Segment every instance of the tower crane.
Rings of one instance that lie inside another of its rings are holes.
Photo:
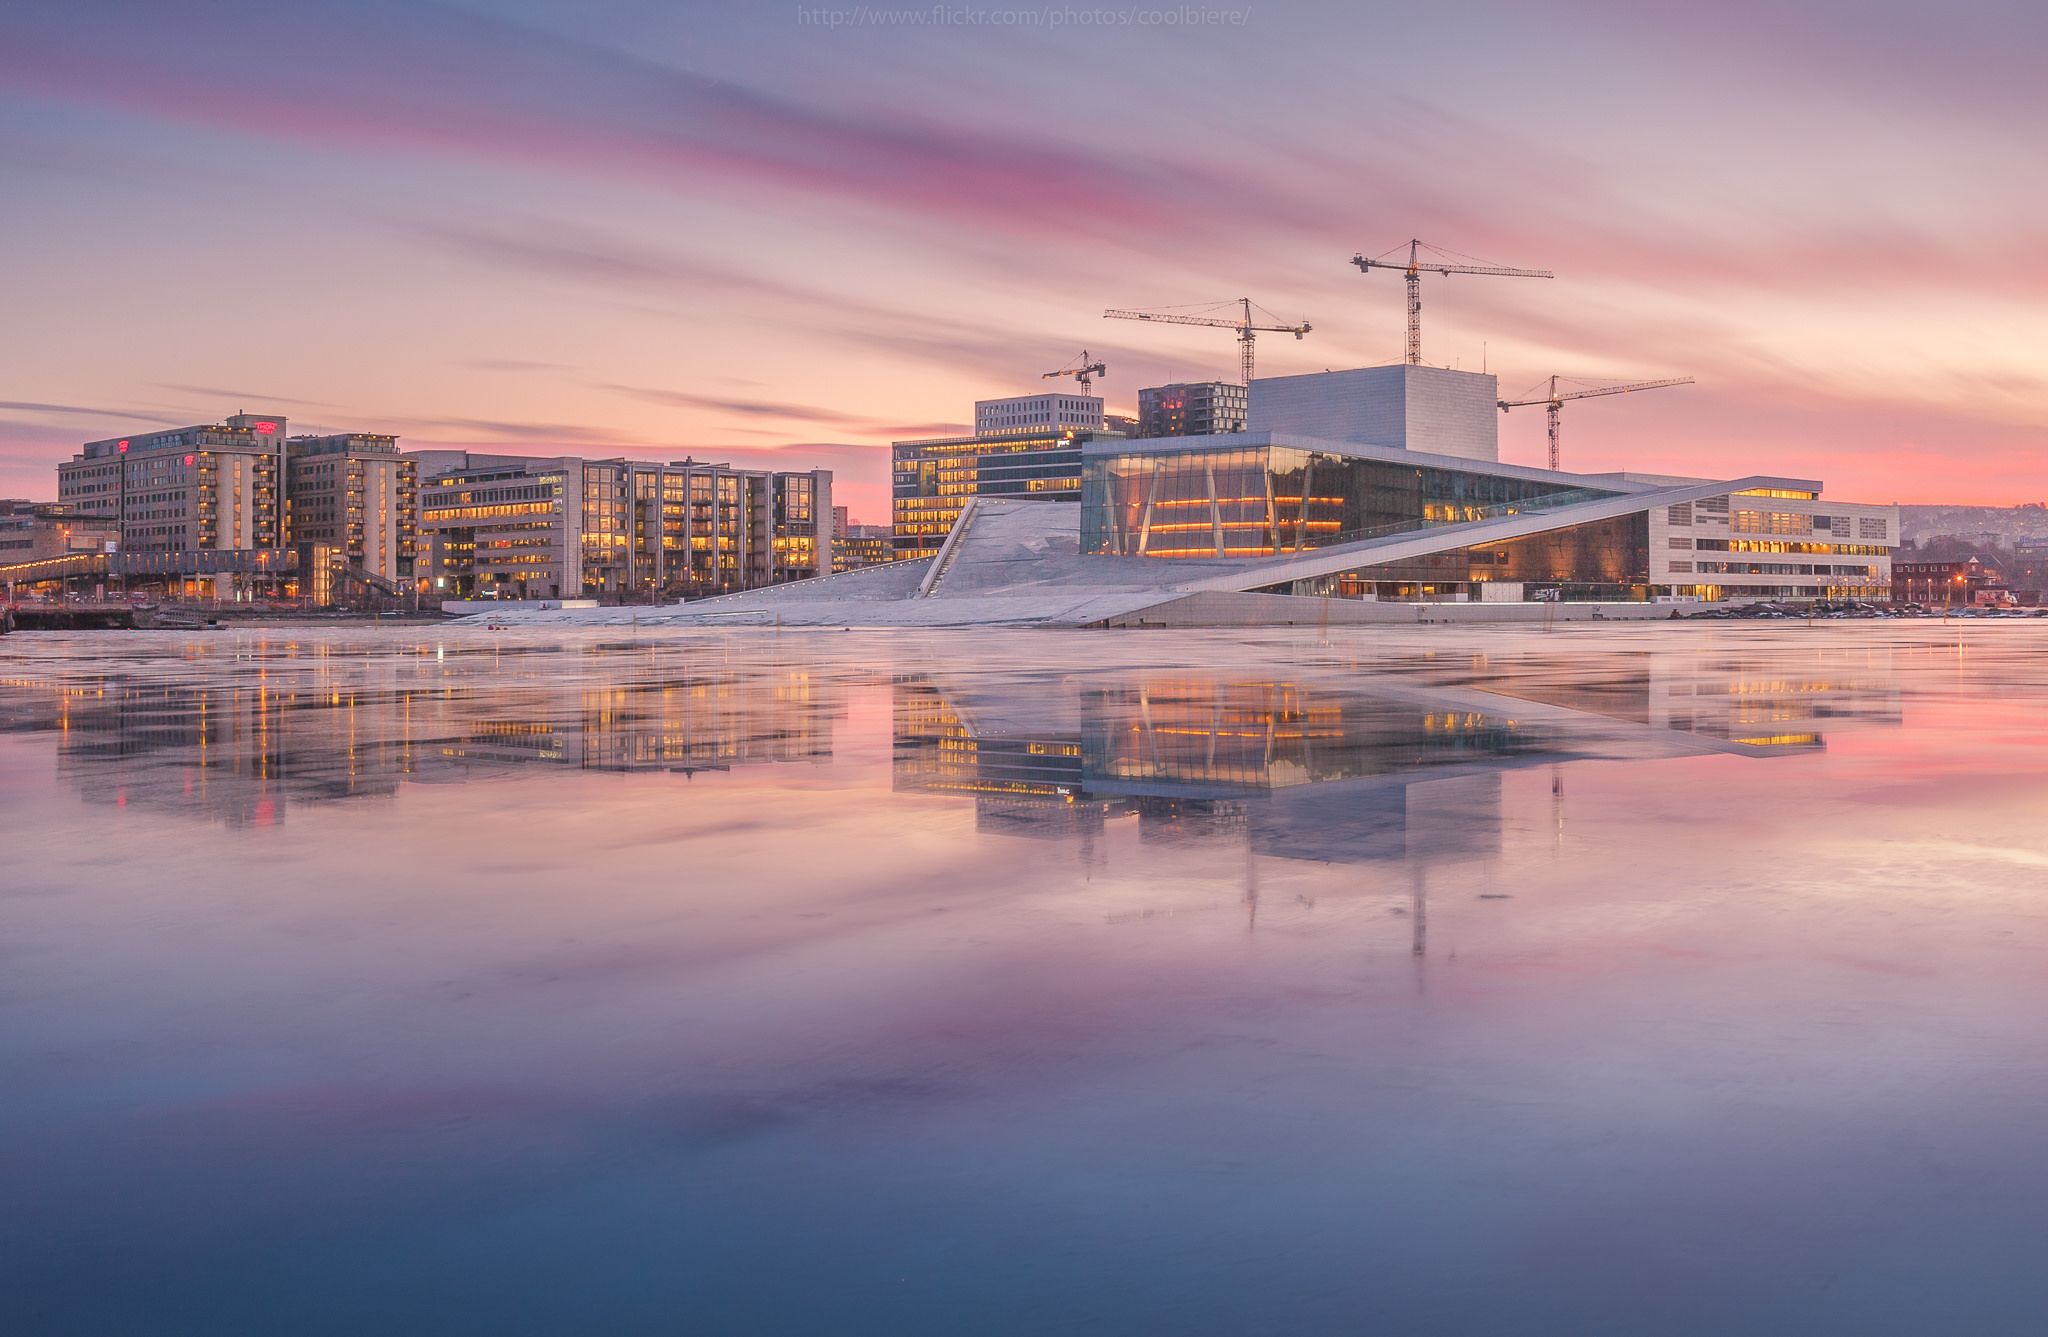
[[[1228,303],[1211,303],[1210,308],[1221,305],[1241,305],[1241,318],[1232,319],[1183,313],[1167,310],[1155,311],[1112,309],[1104,311],[1105,317],[1161,323],[1235,329],[1239,340],[1242,379],[1248,390],[1253,377],[1255,336],[1259,332],[1289,333],[1299,341],[1313,328],[1309,323],[1291,324],[1285,323],[1259,324],[1254,322],[1254,305],[1248,297]],[[1277,322],[1271,312],[1263,312]]]
[[[1080,354],[1077,365],[1041,374],[1043,380],[1066,376],[1075,377],[1083,395],[1087,395],[1090,391],[1093,376],[1106,376],[1106,366],[1103,362],[1092,360],[1088,351],[1084,349]]]
[[[1425,257],[1420,253],[1426,248],[1444,255],[1456,254],[1423,243],[1418,239],[1410,239],[1407,262],[1385,258],[1398,252],[1398,246],[1376,258],[1355,254],[1351,262],[1367,275],[1375,268],[1400,270],[1404,272],[1407,289],[1407,334],[1405,360],[1408,364],[1420,364],[1420,321],[1421,309],[1420,278],[1423,273],[1544,278],[1554,278],[1550,270],[1513,268],[1481,263],[1456,263]],[[1466,256],[1460,259],[1471,261],[1477,258]]]
[[[1497,405],[1504,413],[1515,407],[1543,404],[1547,409],[1548,467],[1553,470],[1560,468],[1560,413],[1562,403],[1566,401],[1642,391],[1694,383],[1694,377],[1681,377],[1576,389],[1560,389],[1559,381],[1572,379],[1552,375],[1549,379],[1549,394],[1514,401],[1500,400]]]

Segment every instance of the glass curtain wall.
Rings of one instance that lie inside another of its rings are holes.
[[[1462,596],[1477,599],[1485,582],[1521,583],[1524,596],[1576,601],[1628,601],[1648,598],[1648,515],[1636,513],[1507,541],[1392,562],[1367,565],[1343,572],[1273,587],[1269,592],[1353,598],[1426,599]]]
[[[1128,556],[1179,557],[1258,557],[1313,548],[1403,526],[1454,523],[1484,518],[1488,507],[1574,492],[1588,496],[1608,495],[1544,481],[1362,458],[1275,445],[1100,455],[1084,460],[1082,542],[1085,552]]]

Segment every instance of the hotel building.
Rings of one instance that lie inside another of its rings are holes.
[[[76,456],[58,466],[60,504],[110,516],[119,530],[123,573],[199,592],[203,577],[211,580],[215,593],[277,589],[291,570],[285,468],[286,422],[280,417],[235,414],[224,421],[86,443]]]

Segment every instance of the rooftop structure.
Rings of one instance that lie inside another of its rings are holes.
[[[1419,365],[1393,365],[1260,379],[1252,383],[1247,426],[1252,432],[1275,432],[1355,444],[1386,446],[1487,461],[1498,461],[1498,380],[1494,376]]]

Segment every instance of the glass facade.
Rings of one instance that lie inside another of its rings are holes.
[[[1476,599],[1487,582],[1515,582],[1530,590],[1548,591],[1545,597],[1569,601],[1624,601],[1645,599],[1649,594],[1648,516],[1638,513],[1587,523],[1512,540],[1378,564],[1274,587],[1268,592],[1357,598],[1426,599],[1463,596]]]
[[[1615,494],[1546,481],[1268,445],[1250,445],[1093,455],[1084,461],[1082,548],[1086,553],[1163,557],[1258,557],[1308,549],[1402,529],[1474,521],[1508,513],[1519,504],[1555,505]]]
[[[991,439],[972,437],[896,443],[893,448],[892,493],[893,540],[897,557],[915,557],[938,551],[970,496],[1029,497],[1068,501],[1081,499],[1082,444],[1091,434],[1064,429],[1031,435]]]

